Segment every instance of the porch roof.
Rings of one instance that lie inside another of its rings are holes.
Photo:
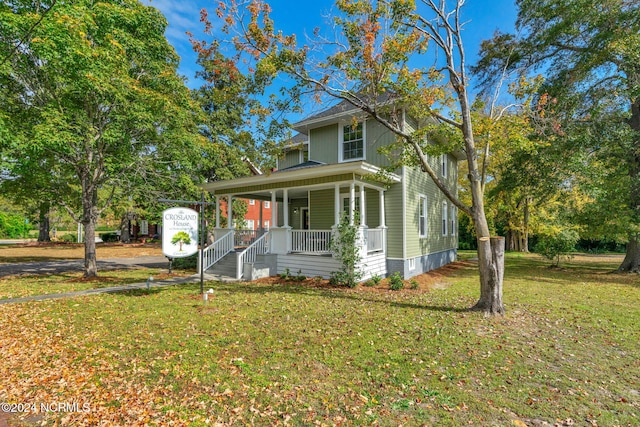
[[[337,181],[330,178],[334,177],[339,181],[344,181],[347,177],[355,181],[357,177],[366,178],[373,181],[384,182],[376,176],[381,173],[390,182],[400,182],[401,178],[396,174],[383,171],[378,167],[363,161],[356,161],[336,164],[322,164],[311,167],[299,168],[293,168],[277,171],[269,175],[252,176],[203,184],[202,188],[207,191],[220,194],[233,194],[239,192],[260,191],[283,188],[291,186],[300,186],[309,185],[315,179],[327,182]]]

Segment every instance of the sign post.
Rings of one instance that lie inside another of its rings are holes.
[[[192,209],[186,208],[170,208],[163,212],[162,246],[164,255],[170,258],[185,257],[194,254],[198,249],[198,213]],[[200,292],[204,294],[204,262],[203,258],[206,234],[204,209],[206,205],[214,205],[215,203],[205,202],[203,191],[200,201],[173,200],[165,199],[158,199],[159,202],[170,203],[175,203],[200,206],[200,230],[201,230],[199,263],[200,267]],[[187,239],[192,242],[187,244]],[[191,234],[189,230],[195,230]],[[179,247],[176,252],[176,245]]]

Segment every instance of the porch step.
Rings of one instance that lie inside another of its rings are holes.
[[[235,278],[237,270],[237,257],[236,252],[231,252],[225,256],[219,261],[207,270],[206,271],[207,274],[214,274],[214,275],[231,277]]]

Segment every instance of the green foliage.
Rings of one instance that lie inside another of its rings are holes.
[[[291,276],[291,274],[289,268],[285,268],[285,270],[280,274],[280,278],[284,280],[288,280]]]
[[[414,290],[419,289],[419,284],[416,279],[412,279],[411,281],[410,279],[410,288]]]
[[[0,212],[0,237],[7,238],[22,238],[26,237],[32,228],[30,224],[26,222],[24,216],[16,214]]]
[[[575,250],[575,246],[578,241],[579,237],[578,233],[574,230],[570,229],[563,229],[551,234],[542,234],[538,236],[538,241],[535,248],[535,251],[540,254],[553,261],[554,261],[554,266],[559,266],[560,261],[560,257],[568,255],[571,251]]]
[[[199,256],[199,252],[187,257],[176,258],[172,260],[172,268],[182,270],[196,270],[197,268]]]
[[[0,85],[3,89],[0,112],[11,138],[6,153],[14,161],[10,171],[12,182],[29,189],[35,198],[46,192],[43,198],[65,204],[87,231],[92,230],[104,209],[114,200],[157,199],[149,196],[161,189],[194,189],[193,169],[199,158],[195,108],[183,79],[177,74],[178,58],[164,36],[167,21],[156,9],[134,0],[122,0],[57,2],[47,14],[30,2],[18,0],[14,7],[1,9],[0,18],[0,57],[7,58],[6,67],[0,67]],[[95,240],[85,238],[87,275],[95,275]]]
[[[77,243],[77,236],[69,233],[70,234],[65,234],[60,237],[60,241],[64,242],[65,243]]]
[[[116,233],[104,233],[100,235],[103,242],[114,242],[118,241],[118,234]]]
[[[492,40],[483,42],[478,70],[485,82],[494,81],[502,69],[512,70],[522,76],[545,69],[545,80],[536,97],[536,133],[548,141],[550,150],[556,150],[563,155],[556,157],[553,167],[564,168],[569,164],[577,168],[571,175],[571,185],[582,191],[584,203],[576,209],[573,221],[585,225],[582,237],[623,241],[636,240],[640,227],[640,158],[636,154],[640,148],[640,70],[637,65],[640,57],[640,27],[638,3],[615,0],[604,3],[594,0],[518,0],[517,33],[525,35],[521,38],[508,34],[496,34]],[[629,259],[640,260],[639,247],[632,244],[627,246]],[[635,270],[640,269],[636,260]]]
[[[397,272],[392,273],[390,277],[389,278],[389,285],[390,289],[395,291],[398,290],[402,289],[404,286],[404,282],[399,272],[395,271]]]
[[[331,279],[334,284],[345,285],[352,288],[356,286],[362,276],[362,273],[357,267],[361,262],[360,249],[358,242],[358,235],[359,227],[355,225],[358,221],[358,217],[354,219],[354,224],[350,224],[349,216],[345,213],[343,213],[340,221],[330,244],[330,248],[334,257],[341,262],[342,266],[340,272],[331,272]]]
[[[365,282],[365,286],[367,286],[371,287],[379,285],[382,279],[378,274],[374,274],[370,279]]]

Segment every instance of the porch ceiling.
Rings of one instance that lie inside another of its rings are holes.
[[[362,161],[317,166],[301,169],[277,171],[269,175],[262,175],[246,177],[231,180],[208,183],[201,186],[205,190],[219,195],[261,193],[268,191],[288,188],[292,191],[306,191],[301,188],[322,185],[328,185],[333,182],[356,181],[366,180],[373,183],[378,182],[380,187],[384,187],[384,180],[380,180],[377,174],[383,173],[380,168]],[[384,175],[389,182],[400,182],[401,178],[396,174],[385,172]]]

